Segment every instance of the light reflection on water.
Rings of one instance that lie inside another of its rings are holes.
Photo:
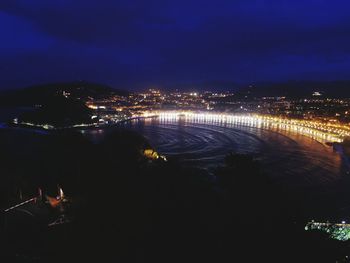
[[[296,133],[292,131],[284,130],[277,126],[263,127],[242,124],[226,123],[209,124],[197,122],[191,122],[180,119],[153,119],[135,120],[124,125],[128,128],[139,132],[145,136],[158,151],[165,155],[175,157],[188,164],[204,167],[210,169],[222,164],[224,156],[231,151],[238,153],[253,155],[263,163],[264,170],[279,181],[287,180],[294,184],[325,184],[340,178],[346,174],[346,169],[339,154],[333,151],[333,149],[310,138]]]
[[[124,124],[124,127],[138,132],[145,136],[156,149],[161,153],[179,160],[187,164],[209,169],[209,171],[222,164],[224,156],[231,151],[236,153],[249,154],[260,160],[264,171],[278,184],[289,189],[293,189],[308,196],[302,200],[308,209],[324,212],[328,215],[347,214],[349,210],[338,212],[345,207],[350,208],[350,196],[345,185],[341,183],[343,179],[349,177],[347,173],[348,168],[344,163],[341,156],[331,148],[309,137],[299,134],[292,130],[284,130],[277,126],[262,127],[243,124],[223,123],[210,124],[186,121],[182,119],[165,120],[153,118],[152,119],[136,120]]]
[[[303,199],[305,207],[319,211],[324,211],[326,215],[335,214],[339,211],[350,216],[350,193],[346,184],[342,184],[342,178],[350,178],[346,173],[347,169],[340,155],[331,148],[309,137],[301,135],[296,132],[277,125],[264,126],[260,123],[227,123],[223,122],[207,123],[200,121],[186,120],[181,118],[169,119],[149,118],[151,119],[135,120],[117,125],[117,127],[81,130],[82,133],[90,138],[95,142],[102,140],[107,133],[121,127],[127,128],[136,131],[145,136],[160,153],[177,159],[189,165],[205,168],[211,171],[223,163],[223,159],[228,152],[233,152],[253,155],[257,159],[261,161],[264,170],[275,182],[284,187],[298,189],[295,193],[299,195],[301,189],[308,194],[307,199]],[[26,129],[14,129],[19,133],[26,133]],[[333,209],[337,212],[328,212]],[[321,207],[314,208],[317,205]],[[23,138],[27,141],[27,137]]]

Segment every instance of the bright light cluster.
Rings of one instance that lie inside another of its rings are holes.
[[[180,119],[190,122],[201,123],[243,125],[266,129],[280,130],[305,135],[323,143],[328,142],[342,142],[344,138],[350,136],[350,127],[345,126],[306,120],[300,120],[283,118],[261,115],[239,115],[223,114],[207,113],[184,111],[174,111],[170,112],[146,112],[140,117],[157,117],[162,121],[172,121]]]
[[[350,225],[344,222],[337,224],[328,223],[323,223],[311,221],[306,225],[305,230],[308,231],[314,230],[328,233],[331,238],[342,241],[348,241],[350,238]]]

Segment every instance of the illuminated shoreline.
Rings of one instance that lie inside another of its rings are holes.
[[[288,132],[292,132],[309,137],[322,143],[342,143],[346,137],[350,136],[350,127],[345,125],[338,125],[313,121],[282,118],[272,116],[260,115],[239,115],[215,113],[180,111],[155,111],[153,112],[145,112],[141,115],[133,117],[141,117],[145,118],[156,117],[163,121],[175,121],[180,119],[189,122],[212,124],[241,124],[258,128],[280,130]]]
[[[322,143],[342,143],[346,137],[350,137],[350,126],[346,125],[342,125],[305,120],[293,119],[264,115],[253,114],[249,115],[235,114],[228,114],[208,112],[176,111],[145,111],[140,114],[134,115],[132,117],[117,121],[113,124],[98,124],[94,123],[88,124],[78,124],[63,128],[88,128],[105,127],[119,123],[123,121],[128,121],[141,118],[158,118],[162,121],[172,121],[183,120],[192,123],[216,124],[235,125],[243,125],[263,129],[273,130],[276,131],[291,132],[309,137]],[[59,129],[47,124],[42,125],[25,122],[17,123],[15,118],[13,124],[40,128],[47,130]]]

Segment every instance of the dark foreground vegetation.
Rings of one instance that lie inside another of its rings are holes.
[[[303,231],[305,221],[298,203],[292,202],[287,193],[279,190],[260,169],[259,163],[249,156],[232,154],[227,155],[224,166],[218,168],[213,176],[198,168],[184,167],[173,161],[149,160],[143,156],[143,149],[150,148],[146,141],[138,135],[127,131],[119,131],[109,134],[100,143],[93,143],[81,134],[71,131],[48,134],[34,134],[25,132],[19,136],[1,129],[0,153],[1,171],[0,207],[4,208],[16,201],[20,189],[25,199],[35,195],[39,186],[46,194],[53,196],[58,183],[72,199],[72,213],[74,220],[70,223],[47,229],[44,209],[37,209],[34,217],[2,216],[2,220],[7,220],[6,228],[1,228],[1,262],[332,262],[344,260],[349,250],[349,243],[331,240],[325,235]]]

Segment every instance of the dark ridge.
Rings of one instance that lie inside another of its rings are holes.
[[[43,104],[54,96],[63,94],[63,92],[69,93],[71,98],[85,100],[90,98],[99,99],[114,95],[126,96],[128,92],[120,90],[114,89],[106,85],[99,84],[80,81],[79,82],[57,83],[34,86],[16,90],[8,90],[0,93],[0,105],[4,107],[13,106],[32,106],[38,104]]]
[[[190,82],[173,85],[169,86],[169,90],[175,90],[180,87],[181,91],[194,91],[198,90],[205,91],[234,91],[238,90],[240,86],[238,83],[230,81],[224,81],[214,80],[212,81],[191,82]]]
[[[41,125],[48,124],[53,126],[62,128],[71,126],[77,124],[88,124],[92,123],[91,117],[92,113],[90,109],[80,100],[68,98],[61,96],[54,96],[48,100],[40,107],[33,111],[28,111],[21,114],[18,118],[19,122],[23,122],[32,123],[37,125]]]
[[[312,96],[313,92],[317,91],[324,95],[321,97],[336,98],[350,98],[350,80],[345,80],[343,81],[293,81],[277,83],[273,83],[267,82],[263,83],[259,83],[245,87],[240,89],[239,94],[249,94],[250,97],[285,96],[291,98],[303,98]]]

